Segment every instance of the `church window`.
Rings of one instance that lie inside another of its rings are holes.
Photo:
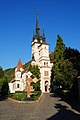
[[[44,66],[48,66],[48,62],[44,62]]]
[[[17,88],[19,88],[19,84],[17,84]]]
[[[48,71],[44,71],[44,76],[49,76],[49,72]]]

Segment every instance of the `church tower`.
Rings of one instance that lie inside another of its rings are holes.
[[[43,30],[43,34],[41,36],[40,31],[40,29],[38,23],[38,10],[36,10],[36,24],[35,35],[33,35],[32,42],[32,60],[31,64],[34,65],[38,65],[38,66],[40,70],[41,75],[40,82],[40,87],[42,92],[49,92],[50,84],[50,80],[51,72],[52,64],[50,63],[49,52],[49,44],[46,43],[46,38]]]
[[[36,24],[35,35],[33,35],[32,44],[32,64],[35,65],[33,64],[38,65],[39,63],[39,51],[38,47],[40,44],[40,31],[38,23],[38,10],[36,10]]]

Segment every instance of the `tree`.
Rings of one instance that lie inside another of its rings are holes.
[[[0,79],[4,76],[4,72],[2,67],[0,65]]]
[[[10,82],[15,76],[15,68],[11,68],[4,70],[4,74],[8,76],[8,81]]]
[[[35,83],[33,82],[32,81],[32,85],[35,90],[36,91],[40,91],[40,79],[39,81]]]
[[[3,75],[1,79],[0,77],[0,92],[1,96],[5,96],[8,95],[8,89],[9,91],[8,82],[8,76],[4,74],[4,77]]]
[[[4,76],[2,80],[2,84],[1,91],[1,96],[7,96],[8,94],[9,87],[8,84],[8,80],[7,76]]]
[[[68,57],[69,53],[67,56],[68,51],[67,51],[63,42],[62,38],[58,35],[57,37],[57,41],[54,53],[54,58],[53,67],[53,71],[52,69],[53,75],[52,73],[53,77],[53,80],[54,84],[59,85],[60,87],[60,85],[64,86],[69,89],[71,89],[73,85],[74,83],[75,85],[75,79],[77,76],[77,71],[74,66],[74,65],[70,60],[69,58],[68,60]],[[74,52],[73,51],[71,52],[74,57]],[[78,52],[76,50],[75,56]]]
[[[61,64],[64,60],[65,44],[63,42],[62,38],[58,35],[57,37],[57,41],[56,46],[54,52],[54,58],[53,65],[54,63],[53,67],[54,77],[54,82],[58,84],[59,80],[61,79],[62,75],[60,71],[60,66]]]
[[[0,94],[1,92],[3,82],[2,78],[4,77],[4,72],[2,67],[0,65]]]
[[[31,71],[32,75],[33,73],[32,78],[35,78],[35,76],[38,80],[40,77],[40,70],[37,65],[33,65],[32,67],[31,63],[28,70]],[[37,81],[39,82],[34,83],[33,81],[32,84],[33,88],[35,88],[35,90],[40,91],[40,80]]]
[[[65,87],[69,89],[71,89],[74,83],[75,83],[75,79],[77,76],[77,70],[75,69],[74,68],[73,64],[68,60],[64,60],[61,65],[60,67],[60,71],[62,76],[61,77],[63,87]]]
[[[69,47],[70,48],[66,47],[65,52],[65,59],[68,59],[73,65],[76,70],[77,70],[78,74],[79,76],[80,74],[80,53],[77,49],[73,49]]]
[[[31,71],[32,75],[33,73],[33,79],[35,76],[38,80],[40,77],[40,70],[37,65],[33,65],[32,67],[31,63],[28,70]]]

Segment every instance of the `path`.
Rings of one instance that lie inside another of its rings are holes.
[[[80,120],[80,114],[79,110],[72,109],[72,107],[68,104],[65,102],[61,100],[61,98],[54,96],[54,93],[53,95],[49,93],[45,93],[45,95],[44,93],[40,101],[36,103],[25,103],[27,104],[23,103],[25,104],[20,103],[16,103],[8,100],[0,101],[0,120]]]

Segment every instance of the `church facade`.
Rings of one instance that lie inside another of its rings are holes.
[[[27,67],[25,70],[23,67],[21,60],[19,60],[17,66],[15,68],[15,78],[14,76],[13,81],[12,79],[9,83],[9,89],[10,93],[15,93],[17,91],[27,91],[27,89],[30,85],[30,90],[33,91],[34,91],[33,86],[31,86],[31,82],[34,82],[35,83],[39,80],[36,78],[32,79],[31,77],[32,73],[29,71],[28,71]]]
[[[44,30],[41,36],[40,29],[38,23],[38,11],[36,11],[36,24],[35,35],[33,35],[32,42],[32,59],[31,64],[34,65],[38,65],[38,66],[40,70],[41,75],[40,82],[40,87],[42,92],[49,92],[50,90],[50,85],[51,73],[51,69],[53,65],[53,63],[51,63],[50,58],[49,48],[49,44],[47,44],[45,35],[44,34]]]
[[[12,79],[9,83],[9,89],[10,93],[15,93],[17,91],[22,91],[26,89],[26,77],[27,69],[26,72],[23,68],[22,62],[19,60],[17,65],[15,69],[15,78],[14,76],[13,81]]]
[[[32,46],[31,44],[32,50],[32,56],[31,65],[38,65],[38,66],[40,70],[41,75],[40,76],[40,88],[42,92],[48,92],[50,91],[50,87],[51,71],[51,67],[52,69],[53,63],[51,61],[51,57],[50,57],[52,53],[49,53],[49,45],[46,41],[46,38],[44,34],[44,30],[42,34],[40,33],[40,29],[38,23],[38,12],[36,9],[36,25],[35,34],[33,35],[32,42]],[[26,78],[28,77],[28,73],[31,74],[30,71],[26,70],[28,69],[25,70],[23,69],[22,62],[19,60],[18,64],[15,69],[15,78],[9,83],[9,87],[10,93],[15,93],[17,91],[22,91],[26,89]]]

